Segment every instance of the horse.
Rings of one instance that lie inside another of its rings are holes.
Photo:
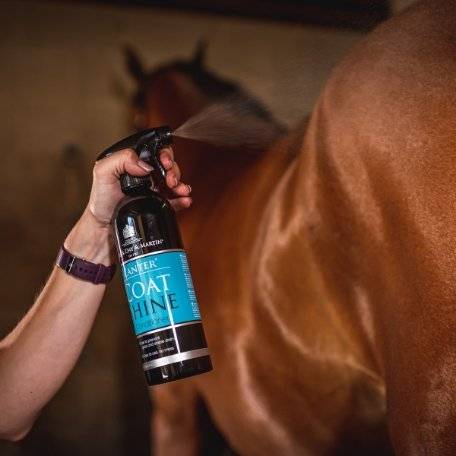
[[[424,1],[380,25],[345,57],[333,71],[308,120],[261,151],[227,150],[190,142],[176,142],[176,153],[186,179],[194,186],[194,207],[182,214],[181,222],[214,366],[214,372],[150,389],[154,408],[151,424],[155,454],[194,455],[200,451],[202,438],[198,430],[197,403],[204,401],[214,422],[236,454],[248,455],[375,455],[456,455],[456,311],[456,227],[454,223],[456,126],[456,7],[451,0]],[[129,65],[140,87],[132,107],[145,126],[169,124],[174,128],[211,101],[197,73],[210,74],[200,53],[191,62],[175,62],[148,73],[137,62]]]

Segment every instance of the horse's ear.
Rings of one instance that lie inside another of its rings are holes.
[[[204,66],[206,55],[207,45],[207,41],[204,39],[200,39],[197,44],[197,45],[192,61],[195,66],[202,67]]]
[[[125,46],[124,49],[125,58],[127,69],[129,73],[137,82],[141,82],[144,80],[146,73],[144,69],[143,65],[137,53],[133,48],[129,46]]]

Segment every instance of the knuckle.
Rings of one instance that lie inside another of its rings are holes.
[[[94,165],[92,172],[93,178],[97,178],[101,173],[101,167],[98,161]]]
[[[129,148],[128,149],[124,149],[121,153],[122,154],[122,158],[129,161],[132,160],[137,157],[137,156],[133,149]]]

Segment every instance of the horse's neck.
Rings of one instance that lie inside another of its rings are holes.
[[[191,183],[194,205],[191,214],[186,211],[180,216],[185,225],[184,232],[193,233],[197,228],[211,212],[233,181],[241,182],[243,176],[253,167],[264,161],[265,150],[252,150],[241,146],[231,149],[177,138],[175,142],[176,156],[183,174],[183,181]],[[183,122],[213,102],[209,99],[204,97],[189,79],[177,72],[166,79],[166,82],[162,84],[162,94],[166,94],[175,102],[164,104],[161,109],[164,119],[174,128],[180,126]],[[268,120],[261,119],[265,130],[270,122],[270,131],[274,131],[279,135],[282,131],[281,127],[272,117]],[[261,116],[252,107],[252,116]],[[180,105],[181,109],[176,111],[175,107]],[[186,236],[193,237],[191,233]],[[242,136],[242,131],[238,134]]]
[[[190,184],[192,188],[193,205],[191,211],[185,211],[179,215],[183,224],[185,239],[191,239],[197,232],[199,227],[210,215],[224,196],[232,183],[242,180],[242,176],[246,174],[258,161],[264,151],[254,151],[234,150],[188,141],[182,142],[176,140],[176,158],[182,171],[182,180]]]

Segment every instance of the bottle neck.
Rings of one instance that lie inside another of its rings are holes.
[[[126,173],[120,176],[120,181],[122,192],[126,195],[133,195],[142,194],[150,188],[152,184],[150,175],[144,176],[133,176]]]
[[[139,186],[126,188],[122,189],[123,193],[127,196],[132,196],[130,197],[139,196],[144,196],[148,195],[152,193],[156,193],[149,186],[143,185],[145,186]]]

